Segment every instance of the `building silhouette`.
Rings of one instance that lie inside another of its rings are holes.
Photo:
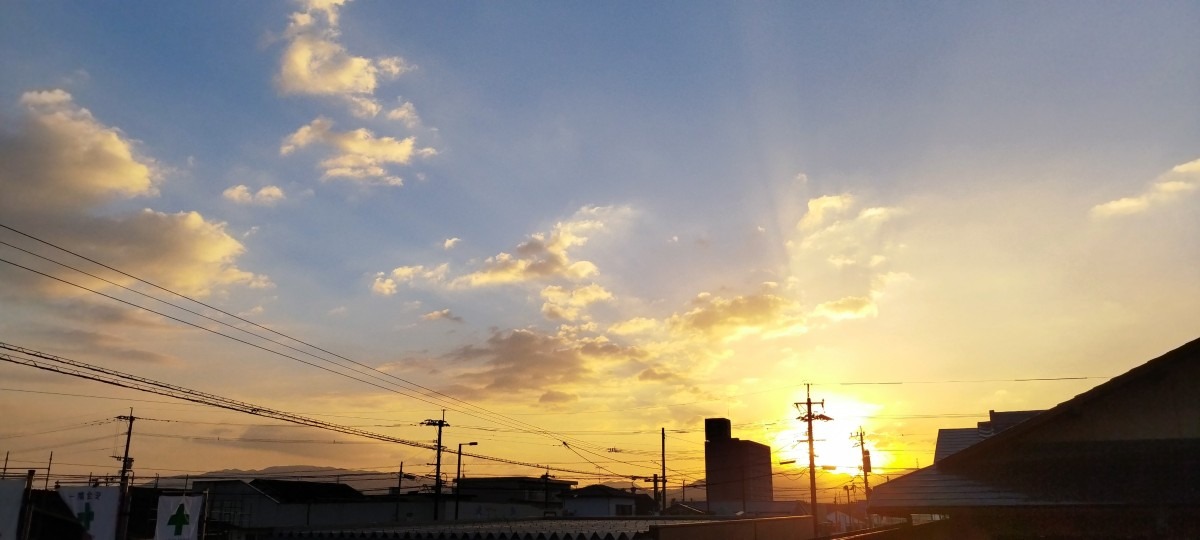
[[[769,446],[751,441],[731,438],[731,422],[724,418],[707,418],[705,422],[705,461],[708,507],[719,514],[729,514],[747,511],[748,503],[773,500],[771,452]]]

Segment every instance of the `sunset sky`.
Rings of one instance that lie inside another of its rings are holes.
[[[0,226],[0,341],[208,393],[427,444],[437,431],[419,423],[446,414],[445,446],[477,440],[474,453],[580,471],[554,474],[585,483],[658,472],[661,427],[672,481],[703,479],[703,418],[728,417],[737,436],[773,445],[780,460],[805,459],[796,403],[808,384],[834,421],[817,426],[818,463],[852,472],[857,456],[849,435],[862,426],[881,476],[930,463],[937,428],[972,426],[990,411],[1049,408],[1200,335],[1200,4],[1193,2],[1108,3],[512,2],[51,2],[7,2],[0,9]],[[54,451],[53,474],[113,474],[126,424],[109,420],[135,410],[133,453],[138,477],[298,464],[431,474],[433,452],[299,427],[0,362],[0,451],[9,452],[9,470],[43,466]],[[284,348],[120,288],[119,284],[266,336],[214,307],[326,350]],[[545,470],[469,458],[468,475],[541,475]],[[30,235],[210,305],[202,307],[37,242]],[[66,281],[258,344],[252,347],[71,285]],[[347,358],[374,369],[364,382],[334,375]],[[401,379],[440,392],[419,400],[391,385]],[[804,484],[794,466],[781,466],[778,485]],[[835,487],[849,478],[826,470],[822,485]],[[57,266],[38,255],[88,271],[109,283]],[[807,498],[803,490],[780,490],[778,498]]]

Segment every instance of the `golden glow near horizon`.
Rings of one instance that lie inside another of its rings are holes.
[[[67,12],[46,3],[0,5],[0,223],[0,311],[0,340],[110,369],[427,445],[435,433],[419,423],[447,411],[446,444],[477,440],[476,454],[559,468],[560,479],[618,482],[659,472],[663,427],[672,484],[703,480],[703,419],[728,417],[737,437],[770,445],[785,466],[776,466],[780,498],[805,498],[806,430],[795,421],[805,382],[833,420],[815,426],[820,483],[828,496],[859,473],[860,452],[849,435],[863,428],[877,478],[931,463],[938,428],[972,426],[992,411],[1048,408],[1193,338],[1199,293],[1200,175],[1200,114],[1192,92],[1200,51],[1191,4],[1142,4],[1133,19],[1124,6],[1092,6],[1086,19],[1071,4],[940,6],[919,12],[812,3],[665,6],[633,18],[602,4],[508,6],[503,25],[490,5],[297,0],[246,5],[235,17],[218,17],[203,3],[154,3],[129,11],[86,2]],[[111,474],[115,417],[135,409],[134,451],[138,476],[289,465],[333,466],[433,474],[431,451],[275,423],[0,362],[0,451],[10,452],[10,468],[41,467],[54,451],[54,475]],[[545,469],[469,457],[470,475],[538,475]],[[83,260],[38,238],[128,274]]]

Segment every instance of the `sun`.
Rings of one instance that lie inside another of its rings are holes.
[[[858,435],[860,429],[866,433],[862,440],[870,454],[873,469],[881,467],[891,460],[890,454],[876,449],[872,440],[869,420],[882,406],[861,402],[847,396],[831,396],[826,393],[824,398],[828,406],[814,405],[814,412],[828,416],[832,420],[814,421],[813,429],[815,433],[814,441],[815,465],[823,472],[854,477],[862,475],[863,458]],[[780,463],[799,469],[806,469],[808,465],[807,427],[805,422],[798,419],[803,413],[792,408],[788,420],[776,434],[772,442]],[[803,402],[805,396],[801,394],[793,402]]]

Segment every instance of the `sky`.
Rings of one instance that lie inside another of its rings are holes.
[[[473,453],[550,467],[582,485],[659,472],[663,428],[671,483],[703,479],[703,418],[729,417],[736,437],[770,443],[779,461],[806,460],[798,408],[807,388],[833,419],[814,430],[823,487],[834,493],[858,471],[850,434],[862,429],[879,478],[930,464],[937,428],[973,426],[992,410],[1047,409],[1200,335],[1200,6],[1193,2],[818,3],[788,2],[400,3],[358,0],[106,4],[52,1],[4,3],[0,15],[0,342],[252,404],[431,445],[437,430],[420,422],[446,416],[445,447],[474,440]],[[432,473],[433,451],[293,426],[9,363],[0,362],[0,445],[14,470],[51,465],[52,474],[114,474],[130,408],[137,417],[131,451],[139,478],[289,464]],[[469,456],[467,475],[540,475],[544,470]],[[778,465],[777,498],[806,498],[802,470]]]

